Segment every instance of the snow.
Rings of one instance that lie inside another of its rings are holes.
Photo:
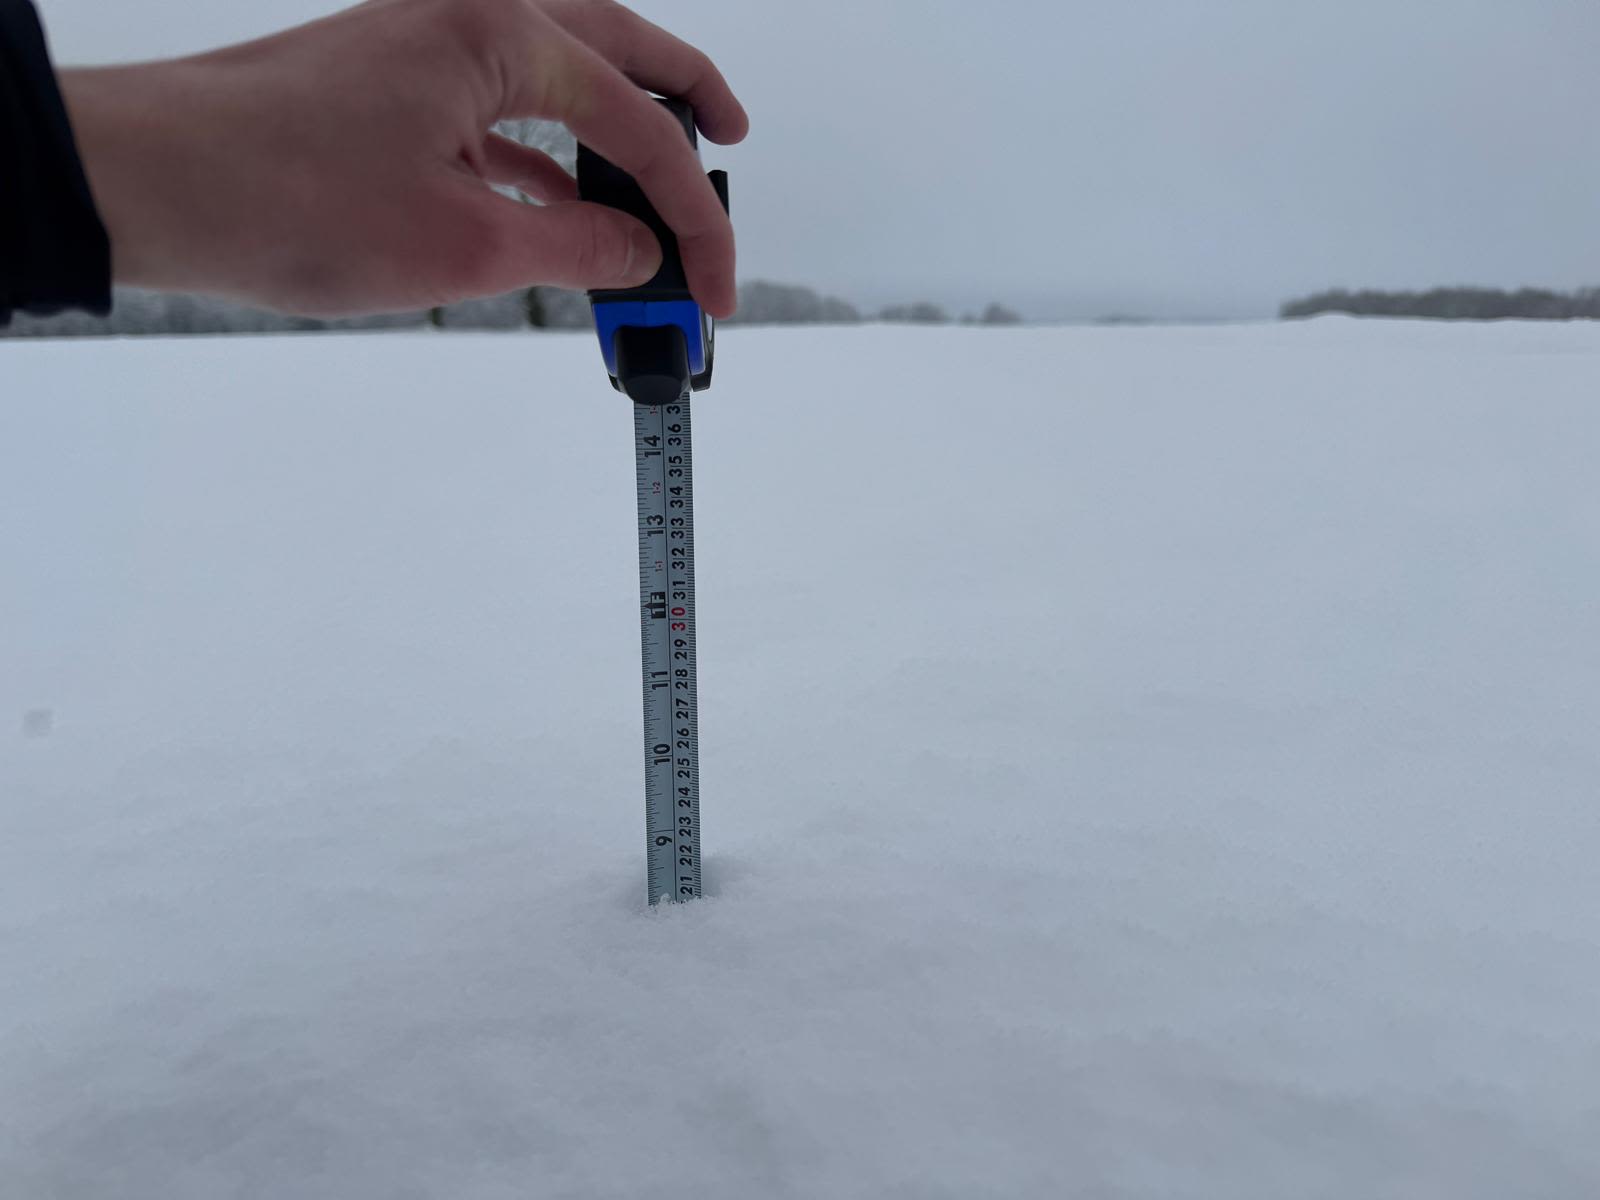
[[[0,354],[0,1185],[5,1200],[611,1197],[1074,1197],[1143,1200],[1589,1198],[1600,1192],[1600,808],[1600,494],[1594,486],[1600,327],[1323,322],[1210,328],[738,330],[724,337],[716,390],[696,403],[707,901],[645,910],[629,417],[586,337],[438,334],[8,344]]]

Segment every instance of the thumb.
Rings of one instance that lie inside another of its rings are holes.
[[[663,255],[657,238],[642,221],[606,206],[577,201],[537,206],[493,195],[492,220],[496,252],[484,266],[495,277],[483,281],[483,294],[495,294],[537,284],[576,289],[635,287],[647,282],[659,269]]]

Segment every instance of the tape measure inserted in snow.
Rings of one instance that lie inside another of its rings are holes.
[[[714,322],[691,297],[676,239],[632,177],[587,147],[579,146],[577,163],[580,198],[624,210],[648,224],[661,242],[664,260],[656,276],[639,288],[591,291],[590,298],[603,356],[613,386],[633,400],[638,534],[639,596],[649,902],[689,900],[702,895],[700,818],[691,395],[710,387],[714,350]],[[684,100],[660,100],[677,117],[692,145],[697,145],[693,112]],[[708,173],[725,210],[728,204],[726,173]]]

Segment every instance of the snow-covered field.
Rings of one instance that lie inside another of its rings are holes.
[[[0,358],[0,1195],[6,1200],[504,1200],[529,1197],[1071,1197],[1092,1200],[1592,1200],[1600,1191],[1600,327],[1322,323],[1193,329],[731,331],[697,420],[705,831],[713,899],[644,911],[630,423],[587,338],[466,335],[3,345]]]

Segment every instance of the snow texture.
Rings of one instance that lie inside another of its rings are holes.
[[[0,1194],[7,1200],[505,1200],[529,1197],[1063,1197],[1097,1200],[1589,1200],[1600,1192],[1600,747],[1599,327],[1326,322],[1190,329],[741,331],[725,338],[716,391],[696,402],[705,820],[712,898],[656,912],[644,909],[630,418],[584,336],[393,335],[5,345],[0,457]]]

